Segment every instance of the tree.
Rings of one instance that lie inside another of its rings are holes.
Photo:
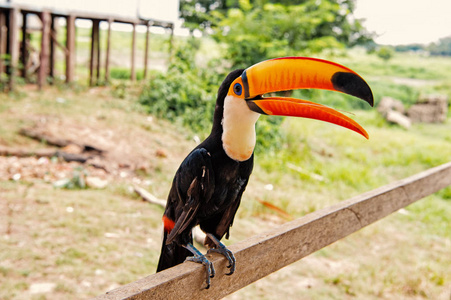
[[[198,1],[182,0],[181,7],[181,15],[185,20],[185,25],[192,29],[211,30],[215,39],[228,45],[227,57],[235,67],[243,67],[267,58],[286,55],[310,55],[328,49],[332,49],[364,43],[371,40],[371,35],[366,32],[359,21],[352,18],[352,12],[354,8],[354,0],[291,0],[279,1],[257,0],[222,0],[217,1],[205,0]]]
[[[448,37],[440,39],[438,43],[436,44],[431,44],[429,47],[429,48],[431,55],[451,56],[451,36],[449,37]]]
[[[393,57],[394,53],[393,49],[392,48],[387,46],[382,46],[377,52],[378,57],[384,60],[384,61],[388,61],[389,60]]]

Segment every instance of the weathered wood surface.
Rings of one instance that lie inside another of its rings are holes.
[[[92,156],[85,155],[81,154],[69,153],[64,151],[56,150],[52,148],[37,149],[33,150],[29,150],[21,148],[13,148],[0,145],[0,156],[5,156],[28,157],[32,156],[41,157],[56,157],[64,159],[67,162],[75,161],[77,162],[84,163],[89,160]]]
[[[7,53],[10,57],[10,63],[6,67],[4,61],[0,59],[0,73],[8,73],[7,89],[4,85],[4,90],[13,90],[16,76],[21,75],[27,80],[26,66],[28,55],[22,55],[21,65],[24,66],[22,74],[18,74],[17,70],[19,66],[19,45],[25,53],[28,47],[26,38],[19,44],[19,28],[18,15],[22,13],[22,37],[26,36],[28,22],[27,14],[36,14],[40,16],[42,22],[41,49],[39,60],[38,78],[37,82],[40,89],[46,84],[47,76],[55,77],[56,51],[56,45],[64,51],[66,64],[65,74],[67,83],[73,82],[75,78],[76,54],[76,40],[75,19],[82,19],[91,20],[93,24],[89,70],[90,77],[89,82],[90,86],[96,85],[100,83],[101,54],[99,22],[104,21],[110,23],[123,23],[133,25],[133,34],[131,68],[131,80],[136,81],[136,33],[135,26],[152,26],[168,28],[173,31],[174,23],[145,19],[138,17],[128,17],[106,14],[67,10],[59,10],[51,11],[44,7],[22,4],[11,3],[7,1],[6,3],[0,3],[0,56]],[[56,35],[55,18],[66,18],[66,43],[65,47],[55,39]],[[107,43],[105,70],[105,83],[109,82],[110,38]],[[108,37],[112,34],[109,26]],[[147,76],[147,63],[145,72]]]
[[[5,73],[4,69],[3,56],[6,52],[7,40],[7,32],[8,34],[6,23],[6,16],[4,12],[0,10],[0,74]],[[0,75],[0,83],[2,83],[2,78]]]
[[[109,83],[110,79],[110,63],[111,43],[111,31],[112,19],[110,19],[108,20],[107,39],[106,51],[105,62],[105,76],[104,74],[105,83]]]
[[[46,82],[49,71],[50,61],[49,63],[50,57],[50,43],[51,21],[51,15],[49,11],[43,11],[40,16],[42,24],[41,39],[40,65],[38,75],[38,85],[39,89],[42,89]]]
[[[50,23],[50,27],[49,36],[50,34],[49,41],[50,45],[49,64],[49,75],[52,79],[51,83],[54,83],[55,71],[56,51],[57,38],[57,34],[56,17],[52,15],[51,14]]]
[[[10,57],[9,76],[9,90],[13,90],[15,83],[15,78],[17,71],[19,55],[18,42],[18,25],[17,27],[18,22],[17,17],[18,19],[18,11],[15,7],[9,11],[9,51]]]
[[[23,71],[22,70],[22,75],[26,82],[27,80],[28,82],[27,64],[28,66],[28,53],[27,32],[27,24],[28,22],[27,13],[22,13],[22,31],[21,52],[21,60]]]
[[[143,78],[144,80],[147,79],[148,69],[149,46],[150,32],[150,27],[148,23],[146,30],[145,44],[144,61],[144,71]]]
[[[132,43],[131,48],[132,46],[131,53],[131,78],[130,78],[132,81],[136,81],[135,59],[136,55],[136,24],[132,24],[133,28],[132,33]]]
[[[100,25],[99,26],[100,22],[99,20],[92,20],[91,41],[90,63],[89,80],[89,84],[90,86],[94,86],[94,76],[96,79],[96,84],[98,84],[99,72],[100,56],[99,58],[100,50],[100,29],[99,31]]]
[[[55,146],[63,148],[71,144],[77,145],[81,148],[83,152],[96,152],[99,154],[105,153],[106,151],[95,146],[81,143],[76,141],[71,140],[57,137],[51,134],[41,130],[38,128],[23,128],[19,130],[19,134],[36,140],[42,142],[44,141],[46,144]]]
[[[75,45],[76,36],[75,27],[75,15],[69,15],[66,19],[66,48],[69,51],[65,52],[66,64],[66,83],[70,83],[73,82],[75,74],[75,64],[76,60]]]
[[[406,206],[451,184],[451,162],[352,198],[325,209],[320,210],[293,221],[289,222],[266,233],[252,237],[229,247],[235,254],[237,261],[237,271],[231,276],[225,276],[227,262],[221,255],[212,255],[211,259],[217,272],[209,290],[201,289],[204,285],[205,273],[204,267],[198,264],[188,262],[128,284],[95,298],[99,300],[104,299],[219,299],[240,289],[336,241],[341,239],[362,228]]]
[[[154,204],[160,206],[164,208],[166,205],[166,200],[159,199],[150,193],[146,190],[140,187],[135,185],[133,188],[134,188],[134,191],[146,201],[152,204]]]

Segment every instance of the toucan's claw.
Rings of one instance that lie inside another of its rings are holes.
[[[198,250],[190,243],[189,242],[188,244],[183,246],[195,255],[194,256],[190,256],[185,259],[185,261],[189,261],[197,263],[199,263],[205,266],[206,272],[206,281],[207,287],[206,285],[205,289],[209,289],[211,284],[211,280],[215,275],[215,270],[213,264]]]
[[[215,275],[215,270],[213,264],[204,256],[206,255],[194,255],[196,256],[191,256],[187,257],[185,261],[189,261],[197,263],[199,263],[205,266],[206,272],[206,282],[207,286],[204,288],[208,290],[211,285],[211,280]]]
[[[207,253],[214,252],[221,254],[226,257],[227,261],[228,259],[229,265],[226,267],[230,269],[230,271],[224,275],[231,275],[235,272],[236,266],[236,260],[234,254],[221,243],[218,247],[219,248],[210,248]]]
[[[226,267],[230,269],[229,273],[224,274],[227,275],[231,275],[235,272],[236,268],[236,260],[234,255],[232,251],[231,251],[212,234],[208,233],[207,234],[207,235],[213,242],[216,246],[215,248],[210,248],[207,253],[214,252],[221,254],[228,260],[229,264],[229,265]]]

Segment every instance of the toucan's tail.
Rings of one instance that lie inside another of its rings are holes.
[[[182,246],[178,245],[175,241],[170,244],[166,245],[166,242],[168,234],[165,230],[164,233],[162,247],[160,257],[157,269],[157,273],[161,271],[174,266],[178,264],[183,263],[188,256],[193,254],[188,250]]]

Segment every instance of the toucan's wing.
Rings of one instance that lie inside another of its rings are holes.
[[[230,238],[229,237],[229,230],[232,225],[238,208],[240,204],[242,195],[245,189],[245,186],[243,186],[240,191],[234,203],[226,209],[216,229],[216,234],[217,232],[218,237],[222,237],[225,233],[226,235],[226,239]]]
[[[175,176],[173,183],[171,194],[168,205],[173,205],[175,209],[173,219],[175,223],[165,243],[170,244],[174,239],[188,228],[193,227],[199,207],[208,202],[211,198],[215,188],[214,175],[211,161],[211,157],[207,150],[203,148],[199,148],[190,153],[182,163]],[[172,218],[171,213],[168,217]]]
[[[227,240],[229,237],[229,230],[232,225],[237,211],[241,201],[242,196],[245,190],[249,180],[249,177],[252,171],[253,167],[253,154],[250,160],[247,162],[240,168],[238,176],[234,185],[234,190],[229,190],[229,194],[234,195],[230,199],[229,205],[227,207],[220,216],[217,216],[217,223],[214,231],[210,231],[210,233],[215,233],[216,237],[220,240],[225,234]],[[202,223],[200,228],[203,229]],[[208,245],[208,238],[207,243]]]

